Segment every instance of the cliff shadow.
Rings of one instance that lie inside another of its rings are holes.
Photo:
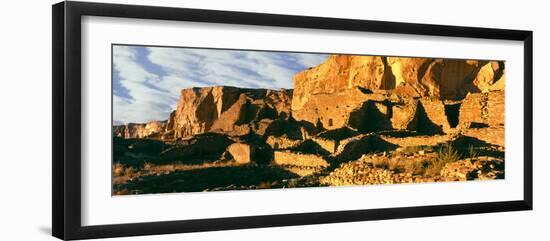
[[[146,176],[129,182],[124,184],[117,184],[113,186],[115,192],[126,190],[127,193],[134,194],[172,193],[177,192],[198,192],[215,189],[227,190],[248,189],[252,186],[258,188],[265,184],[298,177],[299,176],[283,169],[271,166],[262,166],[246,165],[244,166],[222,167],[216,167],[183,171],[179,171],[168,174]]]
[[[437,125],[430,120],[427,113],[425,109],[421,103],[420,102],[417,106],[416,112],[417,122],[417,131],[424,134],[430,135],[443,134],[443,127],[438,125]]]
[[[447,117],[447,119],[451,128],[455,128],[459,123],[459,118],[461,103],[457,103],[453,104],[448,104],[444,105],[445,111],[445,113]]]
[[[461,135],[448,143],[463,157],[468,157],[474,154],[478,156],[485,156],[497,158],[505,158],[505,152],[500,150],[497,145],[491,144],[477,138],[468,136],[463,136]]]
[[[382,152],[394,150],[400,146],[387,142],[377,135],[368,135],[356,140],[352,140],[344,144],[344,146],[338,154],[335,159],[336,163],[340,163],[359,159],[362,155]]]
[[[387,62],[387,58],[382,58],[385,68],[383,78],[382,77],[381,89],[389,90],[391,89],[395,89],[396,87],[396,79],[392,71],[392,67]]]
[[[263,137],[253,133],[248,134],[240,137],[241,142],[248,144],[251,148],[251,160],[255,163],[265,165],[269,164],[273,160],[274,154],[272,147],[268,145],[265,141]]]
[[[229,145],[235,142],[226,135],[215,133],[205,133],[203,134],[199,134],[188,140],[178,142],[160,153],[156,159],[148,160],[153,164],[164,164],[180,162],[183,164],[202,164],[219,160]]]
[[[330,155],[330,153],[313,140],[309,139],[290,149],[288,149],[294,152],[305,154],[313,154],[317,155],[326,156]]]
[[[264,138],[271,136],[279,137],[285,135],[291,139],[304,139],[304,134],[310,135],[314,135],[319,132],[319,128],[312,124],[306,121],[296,121],[294,118],[290,117],[288,119],[284,119],[280,118],[275,120],[270,123],[263,134]]]
[[[375,101],[366,101],[358,108],[352,112],[350,114],[348,122],[349,126],[363,133],[379,131],[386,130],[392,130],[391,119],[391,103],[388,101],[377,102]],[[385,113],[384,114],[383,109],[386,109]]]

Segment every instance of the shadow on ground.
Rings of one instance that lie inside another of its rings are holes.
[[[247,166],[225,167],[217,167],[184,171],[179,171],[167,174],[146,176],[138,178],[127,183],[113,186],[115,191],[127,190],[131,194],[173,193],[176,192],[195,192],[219,188],[223,189],[230,186],[230,189],[254,189],[270,186],[272,182],[277,182],[285,179],[289,179],[298,177],[297,175],[280,168],[267,165],[245,165]]]

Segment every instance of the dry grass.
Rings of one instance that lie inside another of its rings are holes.
[[[113,173],[115,177],[118,177],[123,175],[124,171],[124,166],[122,164],[118,163],[116,163],[113,167]]]
[[[132,177],[136,175],[137,171],[137,169],[133,167],[128,167],[124,168],[124,176]]]
[[[410,173],[414,175],[421,175],[425,173],[426,163],[425,161],[410,161],[405,163],[404,168],[405,172]]]
[[[437,159],[441,162],[448,163],[458,161],[461,157],[459,153],[451,144],[447,143],[440,148],[437,154],[438,154],[438,158]]]
[[[369,159],[368,161],[374,167],[383,169],[390,170],[396,173],[410,173],[414,175],[418,175],[423,174],[426,166],[426,161],[418,159],[399,158],[395,158],[381,157],[383,158]]]
[[[470,159],[473,160],[477,159],[478,155],[479,157],[479,152],[472,146],[470,145],[468,149],[468,154]]]
[[[259,189],[267,189],[271,188],[272,184],[271,182],[261,182],[258,186]]]
[[[223,167],[243,165],[231,161],[227,162],[222,162],[218,161],[216,162],[207,163],[199,164],[184,164],[181,162],[176,162],[171,164],[167,164],[155,165],[148,162],[145,162],[141,168],[137,168],[132,166],[128,166],[117,163],[113,165],[113,176],[116,178],[112,181],[115,183],[122,183],[132,179],[136,177],[152,175],[168,174],[177,171],[184,171],[217,167]]]
[[[392,171],[395,173],[409,173],[413,175],[420,175],[432,177],[440,175],[441,171],[447,163],[455,162],[461,159],[461,154],[451,145],[448,143],[443,145],[442,145],[434,155],[407,157],[400,156],[386,157],[387,156],[374,158],[370,157],[364,157],[366,162],[370,163],[374,167]],[[417,153],[421,151],[429,151],[433,150],[433,147],[419,146],[411,146],[402,151],[404,153]],[[476,157],[478,153],[472,150],[470,153],[470,157]]]
[[[424,174],[428,176],[435,176],[439,175],[444,166],[449,163],[455,162],[459,160],[460,160],[461,156],[457,150],[451,145],[448,143],[441,147],[437,153],[437,157],[435,158],[430,159],[429,164],[426,168]]]

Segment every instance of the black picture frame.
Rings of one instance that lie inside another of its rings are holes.
[[[52,230],[53,236],[63,239],[80,239],[159,234],[283,226],[404,218],[527,210],[533,210],[532,170],[532,136],[533,100],[532,96],[533,38],[531,31],[419,24],[300,16],[176,8],[80,2],[61,2],[52,6],[53,42],[52,46],[53,80],[53,116],[52,127],[53,159]],[[82,16],[94,16],[220,23],[266,26],[275,26],[335,30],[344,30],[432,36],[444,36],[523,41],[524,45],[524,185],[523,199],[509,201],[411,207],[307,213],[238,217],[156,222],[140,222],[136,219],[136,223],[92,226],[82,226],[81,221],[81,106],[81,20]]]

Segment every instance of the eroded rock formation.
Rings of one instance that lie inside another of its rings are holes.
[[[294,78],[295,88],[292,103],[292,111],[300,111],[312,97],[318,94],[328,94],[337,93],[350,88],[357,87],[373,91],[380,90],[389,90],[398,96],[415,97],[434,97],[444,100],[459,100],[465,97],[467,93],[486,92],[490,90],[502,90],[502,84],[494,85],[504,76],[504,63],[500,61],[487,61],[448,59],[366,56],[332,55],[323,64],[299,73]]]
[[[115,137],[132,138],[137,138],[156,137],[165,133],[166,121],[152,121],[147,123],[129,123],[125,125],[113,126],[113,133]]]
[[[294,75],[294,90],[249,89],[221,86],[183,89],[176,108],[165,121],[113,126],[113,132],[117,143],[122,143],[115,152],[125,153],[119,163],[133,163],[135,158],[142,164],[152,160],[164,164],[175,162],[182,163],[180,169],[191,168],[185,165],[212,167],[228,165],[277,167],[299,176],[325,175],[317,180],[317,184],[334,185],[417,182],[502,178],[503,170],[490,166],[503,162],[505,111],[504,104],[505,70],[503,61],[490,61],[371,56],[332,55],[324,63]],[[467,141],[459,149],[462,155],[471,152],[469,161],[457,160],[437,166],[426,162],[438,160],[443,144],[456,142],[458,136]],[[480,159],[477,154],[492,155]],[[416,169],[423,169],[423,174],[416,173]],[[321,173],[330,169],[331,173]]]
[[[488,61],[398,57],[363,56],[333,55],[328,58],[326,62],[316,67],[304,71],[294,76],[295,86],[292,102],[292,114],[296,119],[310,122],[327,129],[336,129],[346,126],[365,131],[374,131],[388,129],[402,129],[417,130],[434,133],[448,132],[458,124],[457,115],[460,103],[468,94],[487,93],[503,96],[504,81],[504,62]]]
[[[176,109],[168,122],[167,131],[174,130],[174,138],[181,138],[211,131],[222,132],[227,133],[232,132],[237,135],[242,135],[248,133],[250,128],[249,124],[257,122],[263,119],[276,119],[280,117],[288,117],[290,110],[290,102],[292,91],[284,90],[279,91],[260,89],[246,89],[231,87],[218,86],[214,87],[183,89]]]

